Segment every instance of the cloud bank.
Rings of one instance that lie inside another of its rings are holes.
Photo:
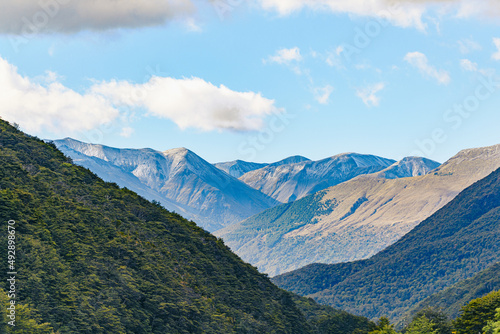
[[[58,81],[58,77],[51,73],[41,80],[36,80],[20,75],[16,68],[0,57],[0,116],[9,121],[19,123],[24,130],[34,133],[48,131],[55,134],[69,134],[93,129],[118,119],[124,107],[135,108],[155,117],[171,120],[182,129],[193,128],[207,131],[218,130],[251,131],[260,129],[264,124],[264,119],[268,114],[281,112],[272,100],[262,97],[260,93],[234,91],[222,85],[218,87],[199,78],[178,79],[166,77],[153,77],[145,84],[135,84],[125,81],[96,82],[83,94],[66,87]],[[121,136],[130,136],[134,130],[125,127]]]
[[[25,35],[55,32],[72,33],[84,30],[104,30],[120,28],[136,28],[161,25],[168,21],[180,18],[188,18],[187,22],[197,7],[194,0],[32,0],[5,0],[0,3],[0,33],[7,34]],[[429,16],[441,17],[444,12],[458,18],[481,17],[487,17],[496,18],[500,17],[500,3],[496,0],[329,0],[251,0],[265,10],[277,12],[281,15],[287,15],[305,8],[341,13],[385,19],[395,25],[403,27],[415,27],[421,30],[425,30],[427,26],[424,19]]]
[[[432,12],[441,13],[446,12],[460,18],[465,18],[477,16],[481,16],[500,17],[500,3],[496,0],[486,0],[482,1],[470,0],[256,0],[264,9],[277,12],[281,15],[288,15],[294,12],[307,8],[314,10],[318,10],[329,11],[335,13],[342,13],[386,19],[397,26],[406,27],[415,27],[422,30],[426,30],[425,16]]]
[[[93,94],[111,101],[114,105],[145,109],[147,113],[157,117],[170,119],[182,129],[195,128],[208,131],[213,130],[227,130],[244,131],[259,130],[263,125],[263,118],[268,115],[279,111],[275,106],[274,100],[263,98],[260,93],[248,92],[235,92],[222,85],[218,87],[199,78],[176,79],[167,77],[153,77],[150,81],[144,84],[133,84],[126,81],[114,81],[97,84],[91,88]]]
[[[30,132],[38,132],[44,129],[54,133],[83,131],[92,129],[111,121],[119,115],[119,111],[102,97],[92,94],[81,94],[65,87],[61,84],[53,80],[52,74],[47,76],[48,84],[43,85],[18,74],[17,68],[0,58],[0,106],[0,116],[9,121],[18,123],[26,130]]]
[[[14,1],[3,1],[0,5],[0,33],[20,35],[31,35],[42,32],[54,32],[71,33],[83,30],[105,30],[119,28],[132,28],[161,25],[168,21],[188,15],[194,11],[194,5],[189,0],[59,0],[18,0]]]

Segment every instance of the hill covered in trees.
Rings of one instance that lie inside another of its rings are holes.
[[[442,310],[442,312],[451,318],[458,318],[461,308],[471,300],[483,297],[491,292],[500,290],[500,263],[497,263],[478,273],[472,277],[459,282],[443,290],[428,297],[416,305],[409,313],[409,316],[419,311],[430,307]]]
[[[424,299],[464,279],[469,278],[500,260],[500,169],[464,190],[452,201],[420,224],[396,243],[369,259],[354,262],[329,265],[316,264],[273,278],[277,285],[288,290],[311,297],[320,302],[336,307],[341,307],[347,311],[372,318],[388,315],[392,321],[398,320],[412,307]]]
[[[76,166],[53,145],[26,135],[0,119],[0,215],[5,225],[8,220],[16,220],[16,233],[17,301],[19,310],[31,320],[21,323],[26,329],[8,329],[13,333],[46,333],[54,331],[60,333],[314,333],[321,329],[338,327],[347,324],[360,333],[367,333],[374,325],[365,318],[357,317],[291,294],[274,286],[268,278],[236,256],[218,239],[189,221],[115,184],[105,182],[84,168]],[[5,228],[0,241],[0,256],[6,259],[7,235]],[[7,261],[1,261],[0,272],[7,273]],[[7,291],[7,282],[3,279],[0,288]],[[5,296],[1,295],[0,302],[5,303]]]

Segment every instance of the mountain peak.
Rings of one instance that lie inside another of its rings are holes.
[[[390,179],[410,177],[424,175],[428,174],[431,171],[439,167],[441,164],[435,161],[426,158],[420,157],[411,156],[404,158],[378,173],[378,176],[383,178]]]
[[[165,155],[172,155],[185,156],[190,153],[192,153],[193,152],[184,147],[178,147],[180,148],[175,148],[166,150],[162,152]]]
[[[291,156],[274,163],[273,163],[268,166],[279,166],[283,165],[290,164],[305,162],[311,161],[311,160],[305,157],[298,155],[294,155],[296,156]]]

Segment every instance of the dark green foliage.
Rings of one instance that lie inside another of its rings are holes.
[[[460,317],[455,320],[454,323],[455,330],[458,334],[481,333],[483,329],[489,321],[494,319],[498,309],[500,306],[500,290],[489,294],[481,298],[475,299],[471,301],[466,305],[462,307]]]
[[[15,306],[15,318],[13,319],[7,318],[5,311],[10,305],[10,299],[8,299],[7,293],[2,289],[0,289],[0,307],[2,311],[0,318],[0,333],[4,334],[53,334],[54,332],[48,323],[41,323],[40,316],[29,306],[18,303]],[[13,326],[7,323],[11,322],[15,325]]]
[[[399,334],[395,331],[394,327],[394,323],[392,325],[387,317],[381,317],[378,321],[373,331],[369,332],[369,334]]]
[[[425,327],[427,322],[431,323],[433,325],[431,327],[435,334],[452,334],[452,325],[450,319],[442,311],[435,308],[430,308],[423,309],[417,312],[414,316],[411,323],[403,330],[403,333],[411,333],[410,328],[414,328]],[[419,325],[415,325],[418,321]],[[424,319],[423,321],[420,319]]]
[[[118,188],[116,184],[106,183],[86,169],[72,165],[68,159],[52,145],[26,135],[0,120],[0,215],[4,224],[11,219],[16,221],[18,284],[18,302],[26,306],[26,317],[59,333],[296,333],[315,333],[289,293],[275,287],[266,276],[242,261],[218,239],[177,214],[166,211],[157,203],[151,203],[128,190]],[[2,228],[0,244],[0,258],[6,259],[6,229]],[[327,317],[342,314],[328,307],[321,307],[322,316]],[[311,302],[309,318],[315,327],[318,321],[313,314],[316,306]],[[338,321],[358,319],[364,327],[368,320],[346,315]],[[6,261],[0,261],[0,272],[7,272]],[[2,279],[1,288],[5,288],[6,281]]]
[[[444,207],[420,224],[396,243],[369,259],[355,262],[330,265],[313,265],[273,278],[277,285],[288,290],[312,297],[316,300],[347,311],[373,318],[388,314],[393,321],[398,320],[413,306],[427,297],[464,279],[469,278],[500,260],[500,169],[470,186]]]
[[[313,299],[295,296],[294,300],[297,306],[302,312],[315,333],[342,334],[356,334],[367,333],[375,328],[376,328],[375,324],[364,317],[356,316],[350,314],[344,311],[333,311],[329,306],[319,305]]]
[[[413,308],[409,313],[410,317],[419,310],[430,307],[442,309],[443,313],[454,319],[458,317],[461,308],[471,300],[482,297],[493,291],[500,290],[500,263],[496,263],[468,279],[461,281],[446,289],[440,292],[436,293],[425,299]]]
[[[500,309],[499,307],[496,311],[496,314],[494,319],[488,321],[486,326],[483,328],[484,334],[500,334]]]
[[[426,316],[422,316],[416,318],[410,323],[405,332],[405,334],[438,334],[437,330],[436,330],[433,322],[429,320]]]

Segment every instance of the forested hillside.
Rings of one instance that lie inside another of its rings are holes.
[[[276,284],[286,289],[312,297],[317,301],[371,318],[388,314],[392,320],[397,320],[412,307],[424,299],[464,279],[469,278],[500,260],[500,169],[466,189],[453,200],[419,225],[395,244],[369,259],[356,262],[330,265],[313,265],[273,278]]]
[[[114,184],[106,183],[84,168],[75,166],[55,146],[24,134],[0,120],[0,215],[4,223],[11,219],[16,221],[16,255],[18,304],[29,306],[30,317],[41,329],[24,331],[31,333],[44,333],[49,329],[59,333],[312,333],[322,324],[347,320],[356,323],[356,328],[370,328],[371,324],[368,320],[320,306],[311,301],[305,301],[274,286],[267,277],[239,259],[221,241],[189,221]],[[1,233],[0,256],[6,258],[7,242],[6,233]],[[1,261],[0,271],[6,273],[6,261]],[[6,279],[1,286],[6,291]]]
[[[410,315],[415,313],[419,310],[430,307],[440,309],[447,315],[452,318],[458,317],[461,308],[471,300],[483,297],[489,293],[500,290],[500,263],[496,263],[468,279],[461,281],[442,291],[432,295],[425,299],[413,308],[409,313]]]

